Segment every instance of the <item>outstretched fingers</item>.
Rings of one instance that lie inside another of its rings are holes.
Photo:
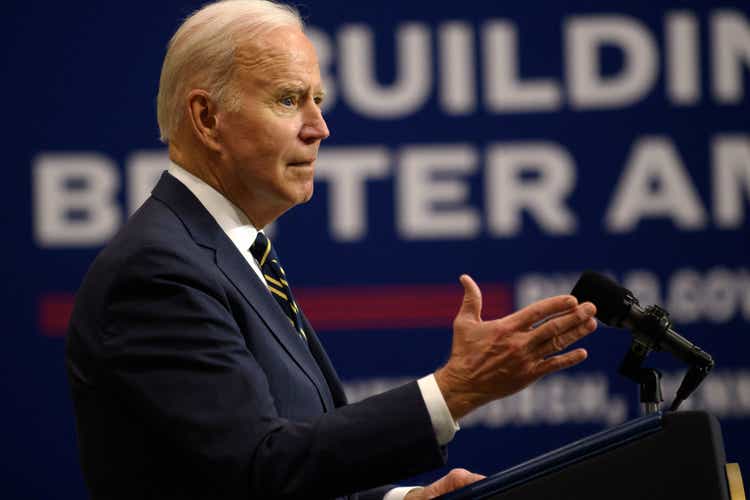
[[[536,328],[531,333],[533,337],[530,342],[531,347],[542,351],[543,356],[558,352],[594,330],[597,322],[592,318],[597,311],[593,304],[587,302],[564,314],[549,320]]]
[[[540,358],[544,358],[550,355],[554,354],[563,350],[594,331],[598,325],[593,317],[560,335],[555,336],[538,346],[537,354]]]
[[[528,330],[534,325],[546,319],[551,316],[560,314],[569,311],[577,305],[577,299],[570,295],[561,295],[544,299],[527,306],[512,314],[500,320],[505,322],[513,330]]]
[[[582,348],[579,348],[572,351],[560,355],[552,356],[541,361],[537,366],[536,372],[537,378],[542,377],[551,373],[569,368],[578,364],[585,360],[587,358],[588,354],[586,350]]]

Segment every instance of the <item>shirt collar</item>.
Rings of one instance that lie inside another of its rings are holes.
[[[241,252],[247,252],[255,240],[258,231],[243,212],[223,195],[204,181],[173,162],[170,161],[168,172],[188,188],[208,211],[229,238]]]

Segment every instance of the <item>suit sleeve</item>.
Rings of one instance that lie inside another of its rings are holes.
[[[438,446],[422,396],[415,382],[306,421],[290,421],[279,416],[263,370],[250,352],[232,315],[230,303],[219,283],[188,253],[152,248],[140,252],[121,265],[106,300],[101,322],[102,381],[120,397],[123,403],[156,431],[165,446],[173,448],[177,456],[183,457],[187,472],[202,475],[247,498],[328,498],[360,491],[444,464],[443,450]]]

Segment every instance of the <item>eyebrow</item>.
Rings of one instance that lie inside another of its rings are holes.
[[[311,87],[307,86],[303,84],[289,83],[283,83],[285,84],[278,85],[276,89],[276,93],[283,94],[289,93],[298,94],[303,94],[311,91]],[[326,94],[325,89],[321,88],[317,91],[310,92],[315,96],[320,97],[324,97]]]

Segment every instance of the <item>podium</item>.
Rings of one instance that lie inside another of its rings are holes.
[[[745,500],[739,469],[735,464],[727,464],[720,427],[717,419],[707,413],[686,411],[648,415],[585,438],[496,474],[474,484],[440,497],[441,500],[523,500],[533,499],[556,500],[587,500],[591,499],[628,500],[698,499],[703,500]]]

